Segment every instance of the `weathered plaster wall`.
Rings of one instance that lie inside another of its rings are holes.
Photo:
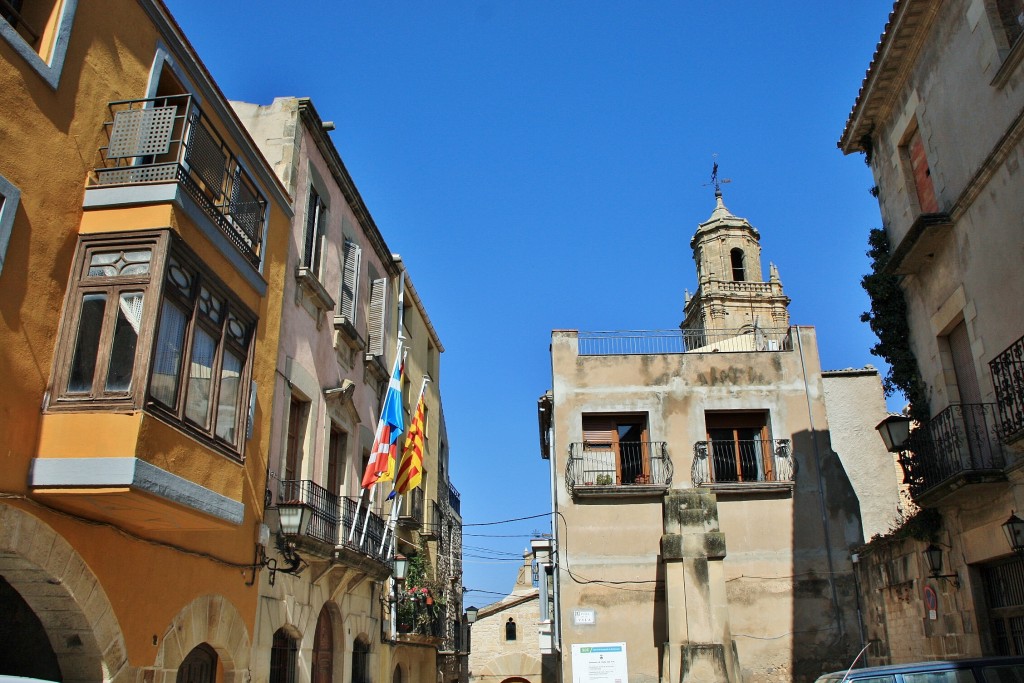
[[[813,329],[801,328],[793,350],[777,352],[624,356],[577,356],[575,333],[556,331],[552,339],[554,411],[555,494],[568,531],[561,541],[561,603],[564,653],[575,643],[627,641],[631,682],[636,683],[680,675],[663,669],[660,649],[667,639],[663,567],[659,553],[662,517],[662,496],[572,499],[564,482],[569,443],[582,441],[582,413],[645,412],[651,441],[666,441],[674,466],[673,489],[689,488],[694,442],[706,440],[705,411],[768,410],[771,437],[791,439],[797,470],[793,489],[759,490],[755,493],[718,492],[717,511],[727,550],[723,564],[721,602],[685,603],[687,613],[727,611],[738,659],[744,680],[808,679],[820,674],[823,665],[840,664],[848,656],[855,634],[854,595],[848,549],[861,539],[857,502],[838,457],[831,451],[822,381]],[[572,611],[576,607],[594,608],[597,617],[594,626],[573,626]],[[566,678],[571,675],[571,662],[564,660]]]
[[[894,455],[887,452],[875,426],[888,415],[879,374],[873,367],[860,370],[830,371],[823,373],[823,383],[832,447],[839,457],[859,501],[864,541],[889,531],[903,514],[910,513],[909,500],[901,495],[900,486],[903,480],[903,471]]]

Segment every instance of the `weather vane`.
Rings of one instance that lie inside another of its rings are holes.
[[[721,184],[727,184],[733,182],[728,178],[719,178],[718,173],[717,153],[713,153],[713,168],[711,176],[711,182],[703,185],[704,186],[713,185],[715,189],[715,195],[720,197],[721,193],[720,188]]]

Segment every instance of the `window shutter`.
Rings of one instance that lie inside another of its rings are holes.
[[[317,226],[319,203],[319,197],[315,191],[311,186],[308,199],[302,259],[302,266],[312,269],[313,263],[314,249],[317,242]]]
[[[617,431],[615,422],[611,417],[597,416],[585,416],[583,419],[583,440],[588,443],[600,445],[611,444],[617,442]]]
[[[385,316],[388,282],[386,278],[382,278],[373,281],[371,287],[370,309],[368,323],[368,335],[369,341],[367,353],[372,356],[380,356],[384,354]]]
[[[345,240],[343,248],[343,258],[344,262],[340,303],[340,314],[354,325],[355,321],[359,264],[361,253],[361,247],[349,240]]]

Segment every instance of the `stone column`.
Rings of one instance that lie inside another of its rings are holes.
[[[668,641],[663,648],[663,683],[736,683],[740,680],[738,663],[730,631],[723,562],[726,552],[724,533],[719,531],[716,495],[704,489],[670,490],[664,498],[661,550],[664,565],[666,618]]]

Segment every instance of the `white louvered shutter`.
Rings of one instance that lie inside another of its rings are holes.
[[[361,247],[349,240],[345,240],[343,247],[343,258],[344,262],[340,302],[340,314],[354,325],[356,321],[355,319],[359,266],[361,255]]]
[[[368,325],[368,345],[367,354],[373,356],[380,356],[384,354],[385,316],[387,300],[387,289],[388,281],[385,277],[372,281]]]

